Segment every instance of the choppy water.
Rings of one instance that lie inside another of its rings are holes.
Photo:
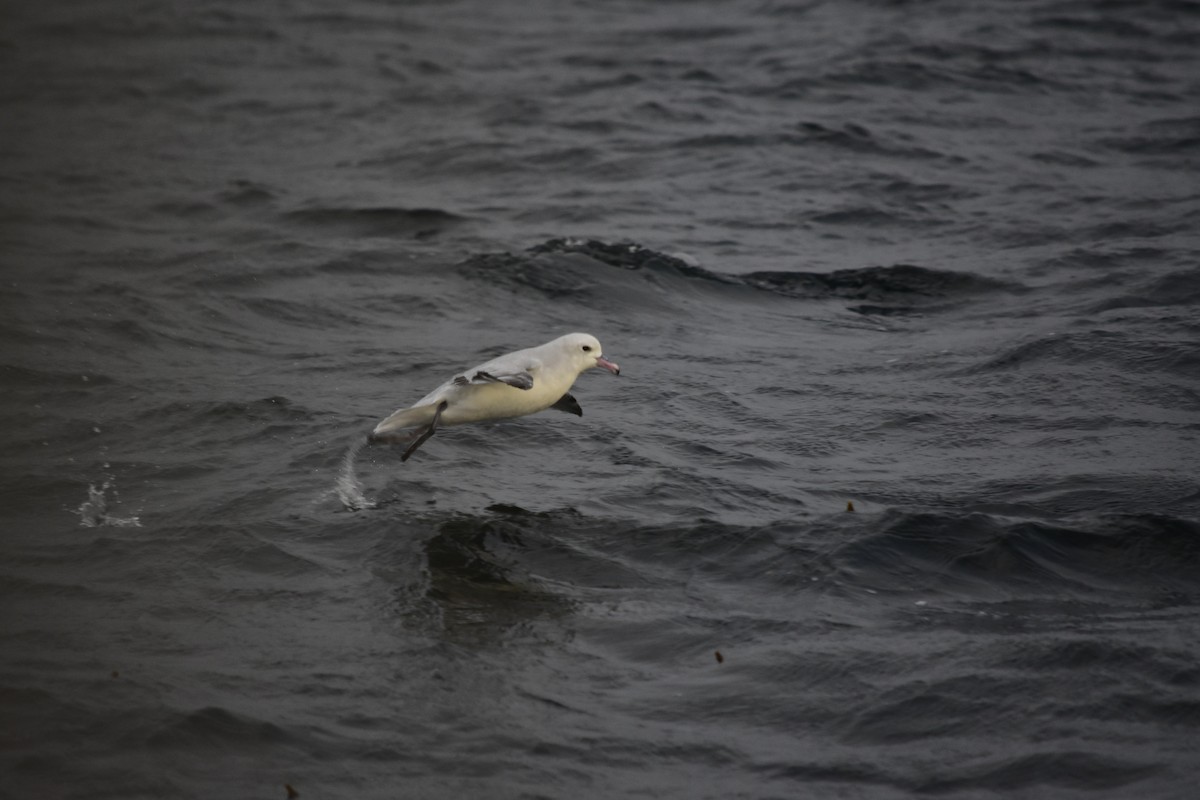
[[[3,527],[0,543],[0,796],[53,798],[299,797],[1156,797],[1193,797],[1200,723],[1200,232],[1200,4],[1193,2],[687,2],[350,3],[7,3],[0,35],[0,319]],[[575,386],[585,416],[554,414],[440,432],[410,461],[361,441],[373,423],[464,366],[574,330],[594,332],[623,375],[585,374]]]

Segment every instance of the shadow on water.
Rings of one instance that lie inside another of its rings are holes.
[[[491,516],[455,516],[435,524],[436,533],[421,544],[424,566],[422,580],[413,585],[397,587],[397,598],[407,621],[425,628],[434,627],[455,642],[485,644],[531,633],[537,622],[569,616],[576,604],[563,594],[547,588],[547,581],[533,572],[537,552],[543,545],[538,541],[528,541],[520,519],[529,512],[509,507],[493,507]]]

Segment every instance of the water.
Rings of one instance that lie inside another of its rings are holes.
[[[311,797],[1192,797],[1197,778],[1200,363],[1200,202],[1197,197],[1200,6],[1193,2],[747,2],[350,3],[8,3],[0,33],[0,307],[3,535],[0,539],[0,795],[24,798]],[[572,390],[585,411],[440,431],[410,461],[362,441],[373,423],[466,366],[579,329],[596,334],[623,374],[587,373]]]

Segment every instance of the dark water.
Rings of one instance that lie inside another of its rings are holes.
[[[18,798],[286,797],[288,784],[303,798],[712,798],[1093,797],[1192,798],[1200,775],[1200,183],[1200,4],[1193,2],[725,2],[90,2],[5,3],[0,31],[0,354],[3,520],[0,549],[0,796]],[[585,374],[575,386],[584,418],[555,414],[441,432],[405,465],[387,448],[353,449],[373,423],[461,368],[578,329],[598,335],[623,375]]]

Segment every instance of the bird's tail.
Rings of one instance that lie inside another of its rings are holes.
[[[429,425],[437,413],[437,404],[428,404],[398,410],[379,423],[367,437],[368,443],[386,443],[393,444],[406,443],[412,440],[421,431],[413,430],[419,426]]]

